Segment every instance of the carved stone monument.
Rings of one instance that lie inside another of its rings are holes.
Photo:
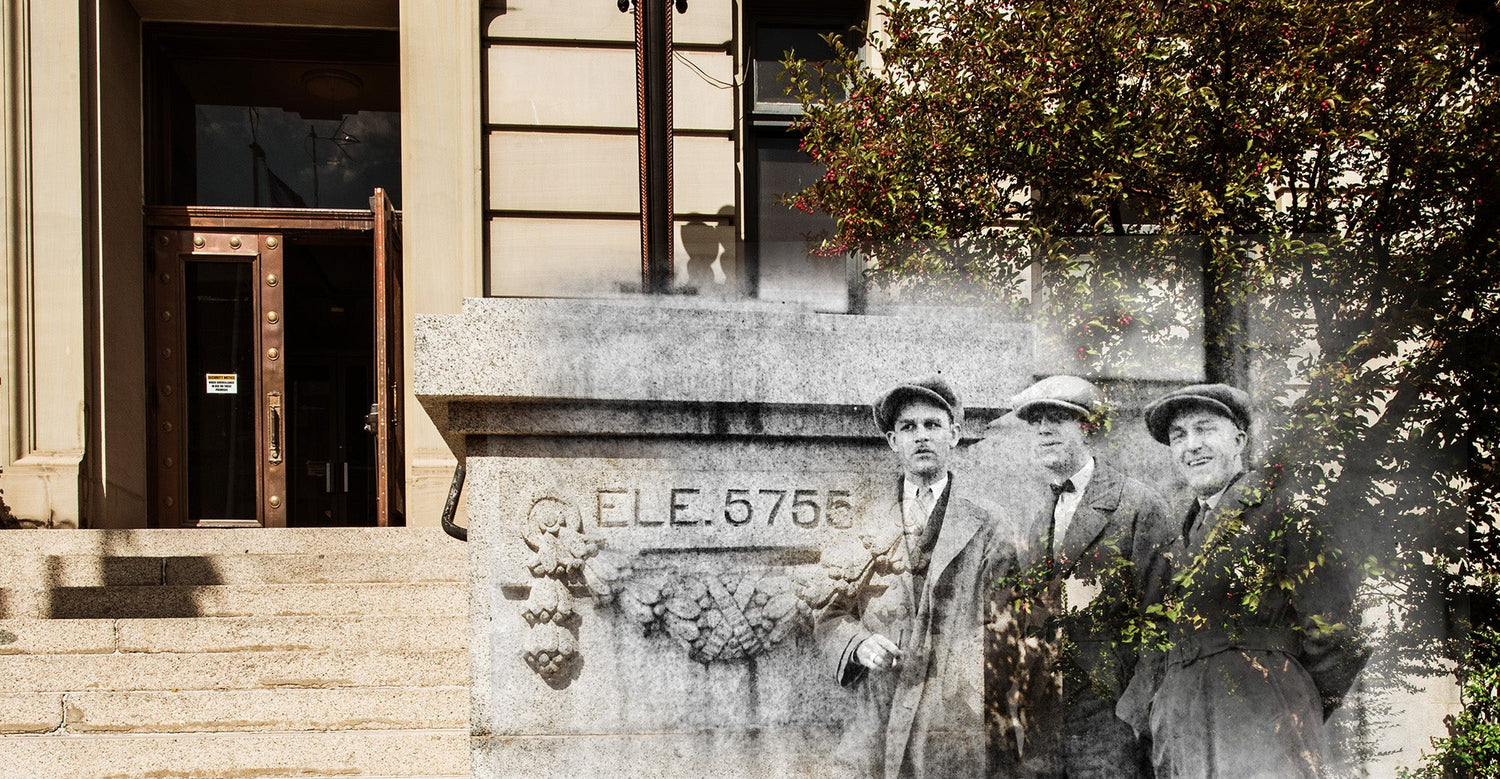
[[[418,317],[415,332],[417,394],[468,467],[467,497],[473,582],[473,775],[612,775],[617,776],[820,775],[852,702],[812,646],[808,604],[829,584],[824,549],[857,541],[880,501],[893,499],[896,481],[889,450],[872,423],[869,403],[882,389],[905,377],[942,371],[964,395],[972,430],[982,429],[1002,401],[1032,380],[1029,326],[991,322],[970,312],[925,312],[859,317],[781,311],[760,306],[708,308],[673,299],[615,302],[471,299],[459,315]]]

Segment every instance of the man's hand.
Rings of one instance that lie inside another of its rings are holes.
[[[882,634],[873,634],[862,642],[855,650],[855,659],[859,664],[869,669],[876,670],[894,669],[898,664],[902,653],[898,646]]]

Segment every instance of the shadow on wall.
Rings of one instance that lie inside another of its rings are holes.
[[[688,290],[703,293],[715,288],[730,285],[736,274],[736,234],[733,206],[725,205],[718,210],[719,218],[711,223],[707,219],[696,218],[682,225],[680,229],[680,239],[688,256],[684,276],[680,281],[681,285]]]

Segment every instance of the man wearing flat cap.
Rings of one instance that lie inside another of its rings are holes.
[[[1251,422],[1249,397],[1242,391],[1222,384],[1185,386],[1148,405],[1144,419],[1153,438],[1169,447],[1172,465],[1190,492],[1190,502],[1177,516],[1179,536],[1162,559],[1165,602],[1181,612],[1167,627],[1170,650],[1143,661],[1118,709],[1121,716],[1152,736],[1152,760],[1159,779],[1187,777],[1319,777],[1325,760],[1323,721],[1339,703],[1368,656],[1351,607],[1354,582],[1318,524],[1277,488],[1277,471],[1246,472],[1244,451]]]
[[[948,465],[959,441],[964,411],[955,389],[940,375],[902,381],[874,401],[873,416],[902,470],[886,510],[865,519],[859,543],[828,550],[823,559],[825,595],[811,598],[816,611],[815,634],[835,682],[851,691],[855,699],[836,756],[854,775],[896,777],[958,777],[987,775],[982,708],[982,629],[985,598],[998,567],[1008,569],[1015,553],[1001,540],[988,514],[958,495]]]
[[[1033,463],[1049,486],[1029,532],[1014,603],[1012,631],[999,630],[998,682],[1017,684],[1012,694],[1025,714],[1022,732],[1007,747],[1018,761],[1017,773],[1027,776],[1066,777],[1137,777],[1147,769],[1144,752],[1130,727],[1115,715],[1116,703],[1137,663],[1138,648],[1128,627],[1141,620],[1148,568],[1167,542],[1165,502],[1156,491],[1093,455],[1091,440],[1103,420],[1104,410],[1098,388],[1083,378],[1059,374],[1037,382],[1011,399],[1012,414],[1026,425]]]

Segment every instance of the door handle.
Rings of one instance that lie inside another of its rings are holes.
[[[349,464],[346,460],[343,464],[343,490],[346,494],[349,490]]]
[[[268,431],[268,462],[274,465],[279,464],[283,461],[282,442],[282,397],[280,392],[268,392],[267,397]]]

